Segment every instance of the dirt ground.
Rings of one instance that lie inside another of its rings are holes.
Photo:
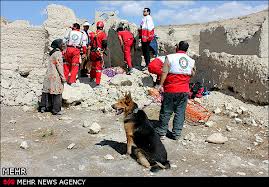
[[[154,174],[140,165],[133,159],[124,155],[126,150],[126,140],[122,120],[123,116],[116,116],[112,113],[95,112],[75,107],[63,110],[65,113],[62,118],[58,116],[53,116],[49,113],[42,114],[35,111],[29,111],[25,112],[18,107],[11,107],[1,106],[1,167],[25,167],[27,170],[27,176],[98,176],[172,176],[176,177],[195,176],[268,176],[268,131],[266,127],[241,125],[233,123],[231,119],[225,116],[214,115],[210,118],[218,122],[213,127],[206,127],[203,125],[194,125],[190,123],[186,123],[183,130],[182,137],[177,141],[167,139],[163,141],[168,153],[168,158],[171,162],[172,168],[168,170],[163,170]],[[229,139],[225,144],[214,144],[205,142],[205,138],[215,132],[220,132]],[[100,133],[93,135],[88,133],[88,129],[82,126],[84,119],[93,122],[97,122],[102,128]],[[151,105],[145,109],[150,119],[157,120],[160,107],[157,105]],[[258,134],[267,140],[258,145],[254,145],[255,138],[254,134]],[[193,133],[196,137],[191,141],[183,139],[188,133]],[[27,141],[30,149],[21,149],[20,145],[22,141]],[[112,155],[115,159],[109,160],[104,158],[108,154]],[[72,143],[76,144],[73,149],[66,149]],[[232,130],[230,132],[226,130],[226,125],[230,126]],[[47,130],[52,130],[53,134],[46,134]]]

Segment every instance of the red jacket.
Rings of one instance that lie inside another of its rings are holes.
[[[131,32],[126,30],[122,31],[120,31],[119,30],[118,35],[122,37],[123,43],[124,43],[130,40],[133,40],[134,38]]]
[[[167,78],[166,78],[163,86],[164,90],[164,92],[173,93],[179,93],[186,92],[190,92],[189,85],[191,76],[187,75],[180,74],[176,74],[168,73]],[[186,53],[183,51],[179,51],[176,53]]]

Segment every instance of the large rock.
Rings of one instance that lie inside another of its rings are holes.
[[[72,105],[79,104],[83,101],[90,99],[90,98],[93,99],[95,98],[92,98],[93,93],[94,93],[92,88],[90,85],[81,83],[77,83],[78,87],[73,87],[66,84],[65,83],[64,90],[62,96],[63,99],[66,104],[70,104]]]
[[[228,138],[223,136],[221,133],[215,133],[211,135],[206,139],[206,142],[218,144],[223,144],[228,141]]]

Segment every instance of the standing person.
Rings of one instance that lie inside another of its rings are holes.
[[[151,12],[149,8],[144,8],[143,12],[143,16],[144,16],[140,25],[139,34],[141,41],[142,45],[142,49],[144,58],[146,65],[142,70],[146,70],[148,65],[150,62],[150,43],[154,38],[154,25],[152,17],[150,15]]]
[[[148,71],[153,74],[156,74],[157,75],[156,84],[156,85],[160,85],[160,83],[162,72],[163,65],[165,61],[165,56],[158,56],[158,57],[151,61],[148,66]]]
[[[95,32],[91,32],[90,35],[90,60],[92,64],[91,63],[90,79],[92,82],[95,78],[96,80],[96,85],[98,89],[100,86],[102,70],[104,64],[103,55],[104,51],[107,47],[107,38],[106,34],[103,30],[104,26],[104,24],[102,21],[98,21],[96,25],[97,27],[97,31]]]
[[[163,99],[159,117],[160,125],[156,129],[157,133],[161,136],[161,139],[164,139],[166,135],[172,139],[176,140],[180,137],[184,122],[185,118],[185,112],[187,104],[188,96],[190,91],[189,86],[191,76],[193,76],[195,72],[195,61],[186,54],[188,49],[189,45],[186,41],[180,41],[177,47],[177,53],[173,54],[167,55],[165,62],[163,66],[163,73],[162,73],[160,86],[159,88],[160,92],[164,92],[163,95]],[[171,116],[174,111],[175,115],[173,121],[173,126],[172,133],[168,134],[168,124]]]
[[[81,71],[80,72],[82,77],[86,77],[88,76],[87,73],[88,75],[88,70],[87,66],[89,62],[89,55],[88,51],[90,42],[89,31],[88,32],[89,28],[90,25],[89,22],[88,23],[87,21],[83,23],[83,28],[82,32],[86,35],[84,36],[88,36],[86,38],[86,44],[87,50],[85,55],[82,55]]]
[[[133,34],[129,31],[127,29],[127,25],[123,24],[123,25],[119,27],[117,31],[118,31],[118,37],[120,41],[120,44],[122,47],[124,55],[124,59],[127,64],[128,68],[128,70],[127,74],[131,74],[133,70],[133,68],[131,56],[131,48],[134,42],[134,38]]]
[[[71,85],[72,86],[76,86],[76,78],[79,68],[80,60],[80,55],[81,49],[84,56],[85,55],[86,55],[87,48],[86,47],[86,40],[87,36],[80,31],[80,26],[78,23],[74,23],[71,31],[68,32],[65,37],[67,47],[66,51],[64,55],[66,61],[64,65],[64,72],[67,83]]]
[[[61,110],[62,102],[62,95],[64,87],[64,84],[66,81],[64,74],[63,67],[63,59],[62,55],[63,47],[64,44],[62,39],[57,39],[52,42],[51,46],[53,49],[49,54],[50,58],[49,59],[49,63],[47,67],[47,71],[44,80],[42,94],[40,106],[40,112],[42,112],[51,111],[53,115],[60,115],[62,114]]]

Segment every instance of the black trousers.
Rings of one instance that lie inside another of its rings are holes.
[[[62,94],[56,94],[42,93],[41,102],[39,106],[41,110],[41,108],[45,109],[45,111],[49,111],[53,113],[54,114],[55,114],[61,111],[62,101]]]
[[[146,65],[147,67],[150,62],[150,42],[142,42],[142,50]]]

